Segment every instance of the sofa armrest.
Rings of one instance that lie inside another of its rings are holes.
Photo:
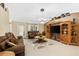
[[[15,52],[15,54],[21,53],[25,51],[25,46],[23,45],[17,45],[6,49],[5,51],[11,51]]]
[[[17,45],[11,42],[7,41],[7,43],[11,46],[15,46]]]

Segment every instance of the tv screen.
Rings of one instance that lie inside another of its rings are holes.
[[[60,33],[60,26],[58,24],[57,26],[53,26],[51,27],[51,31],[49,32],[56,33]]]

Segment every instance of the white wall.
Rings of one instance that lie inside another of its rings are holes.
[[[0,5],[0,35],[4,35],[4,33],[9,31],[9,15],[8,11],[5,11]]]
[[[29,24],[30,26],[33,25],[37,25],[38,29],[36,29],[40,32],[42,32],[44,29],[44,25],[42,24],[28,23],[24,22],[20,22],[12,21],[12,31],[15,35],[19,35],[19,27],[20,25],[24,25],[24,33],[25,35],[23,36],[27,37],[27,32],[31,30],[31,28],[29,28]]]

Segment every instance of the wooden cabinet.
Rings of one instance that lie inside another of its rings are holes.
[[[61,34],[61,39],[63,42],[68,44],[71,43],[71,23],[73,22],[69,21],[66,21],[62,23],[61,27],[60,31],[61,29],[60,36]]]
[[[72,43],[77,43],[79,46],[79,24],[72,24],[72,31],[71,29],[72,33]]]
[[[76,24],[75,22],[75,24],[71,21],[63,21],[65,22],[61,22],[57,25],[60,25],[60,34],[57,36],[61,36],[59,37],[60,41],[62,41],[63,43],[70,44],[74,43],[78,45],[79,45],[79,24]],[[51,33],[50,30],[52,25],[56,25],[53,23],[47,23],[49,24],[45,24],[45,33],[47,38],[51,38],[51,40],[54,35],[54,33]],[[50,26],[50,24],[51,24],[51,25]],[[57,39],[58,39],[58,38],[57,37]]]
[[[44,26],[45,31],[44,29],[45,32],[45,36],[50,39],[52,38],[52,33],[50,31],[51,24],[50,23],[46,23]]]

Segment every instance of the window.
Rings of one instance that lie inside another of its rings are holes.
[[[40,27],[36,24],[29,24],[28,27],[28,31],[38,31],[38,27]]]

